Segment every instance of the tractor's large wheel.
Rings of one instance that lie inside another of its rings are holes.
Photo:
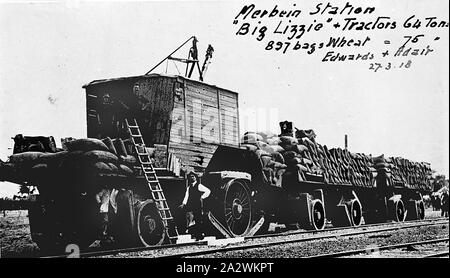
[[[67,223],[63,223],[56,218],[54,216],[52,212],[55,208],[47,207],[43,205],[33,204],[29,209],[29,214],[31,235],[32,239],[38,246],[43,255],[62,255],[67,254],[67,247],[71,244],[76,245],[77,252],[85,251],[94,240],[90,232],[91,230],[88,226],[83,229],[75,229]]]
[[[160,245],[164,242],[165,236],[165,228],[161,218],[155,204],[152,200],[146,200],[138,203],[136,209],[137,213],[136,214],[137,228],[138,238],[143,246],[151,246]]]
[[[52,212],[53,208],[45,205],[39,202],[32,202],[28,210],[28,214],[30,226],[31,236],[32,240],[37,244],[40,250],[44,255],[49,254],[63,254],[64,248],[65,246],[62,247],[60,243],[61,240],[59,231],[60,225],[57,224],[54,216],[53,218]]]
[[[251,227],[252,222],[253,218],[252,213],[252,208],[250,191],[246,184],[239,180],[232,180],[225,186],[224,203],[224,216],[225,224],[229,231],[235,236],[244,236],[248,232]]]

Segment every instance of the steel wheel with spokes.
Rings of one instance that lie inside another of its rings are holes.
[[[161,245],[165,238],[165,228],[163,222],[155,205],[152,200],[148,200],[139,203],[137,207],[137,227],[138,237],[141,242],[144,246],[148,246]]]
[[[252,213],[251,198],[249,190],[247,186],[241,181],[237,180],[233,180],[228,183],[225,190],[224,206],[225,223],[231,233],[235,236],[244,236],[249,229],[251,224],[252,218]]]

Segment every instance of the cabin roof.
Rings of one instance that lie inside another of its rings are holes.
[[[178,75],[174,75],[158,74],[154,73],[152,74],[135,76],[121,77],[116,78],[104,79],[95,80],[89,83],[82,86],[82,88],[86,89],[87,88],[94,85],[106,83],[114,81],[118,81],[134,79],[143,78],[163,77],[172,78],[178,78],[205,85],[214,88],[227,91],[235,94],[239,94],[238,93],[231,90],[220,87],[197,80]]]

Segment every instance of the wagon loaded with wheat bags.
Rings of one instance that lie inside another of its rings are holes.
[[[93,81],[84,86],[86,93],[87,139],[64,138],[61,148],[57,148],[53,137],[15,136],[14,154],[0,167],[1,179],[39,188],[39,194],[33,195],[29,211],[32,238],[42,249],[50,249],[74,243],[86,248],[96,237],[96,226],[98,222],[98,202],[94,199],[95,194],[105,189],[110,191],[110,230],[117,242],[123,245],[157,245],[176,241],[178,234],[174,210],[182,200],[186,186],[186,175],[190,170],[201,174],[202,183],[213,192],[205,204],[207,222],[205,233],[225,237],[241,237],[267,232],[270,223],[283,224],[289,228],[320,230],[328,223],[336,227],[361,225],[362,221],[368,223],[425,218],[422,196],[430,191],[431,168],[429,164],[413,162],[399,157],[373,156],[318,144],[314,130],[299,130],[289,121],[280,123],[280,134],[274,135],[246,132],[240,137],[238,96],[235,92],[185,77],[156,74]]]

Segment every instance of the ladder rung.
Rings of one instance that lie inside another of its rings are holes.
[[[168,207],[164,207],[162,208],[158,208],[158,209],[162,214],[163,217],[171,217],[170,213],[169,211],[168,213],[169,209]]]
[[[125,119],[127,125],[131,140],[134,146],[134,149],[137,155],[138,160],[147,182],[152,195],[153,199],[156,203],[159,214],[164,223],[165,230],[170,240],[177,238],[178,234],[176,227],[174,231],[177,236],[170,236],[174,233],[170,229],[169,221],[174,221],[172,215],[166,199],[153,166],[150,155],[146,149],[145,143],[138,124],[135,118],[131,121]]]
[[[152,169],[146,168],[148,169],[144,168],[143,171],[148,174],[154,174],[157,172]]]

